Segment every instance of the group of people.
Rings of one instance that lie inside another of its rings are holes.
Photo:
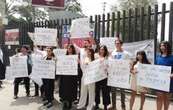
[[[109,105],[112,104],[112,110],[117,110],[116,101],[117,91],[119,90],[121,94],[121,106],[122,110],[126,110],[127,108],[125,102],[126,95],[125,93],[125,89],[121,88],[111,87],[107,85],[107,78],[104,79],[98,82],[86,85],[84,83],[84,70],[87,65],[94,60],[98,59],[102,62],[110,58],[113,59],[121,59],[126,60],[130,58],[130,54],[125,50],[123,48],[123,41],[119,39],[115,39],[115,49],[110,53],[105,45],[101,45],[95,49],[90,40],[85,40],[84,43],[83,48],[79,48],[76,44],[68,44],[63,47],[67,49],[66,55],[79,55],[78,62],[78,76],[70,75],[60,75],[55,77],[55,79],[42,79],[43,84],[40,88],[41,94],[42,99],[43,97],[43,105],[49,108],[53,106],[54,94],[55,80],[59,80],[59,94],[60,100],[63,104],[63,110],[69,110],[72,108],[72,104],[77,102],[77,108],[78,110],[82,109],[86,107],[87,110],[93,110],[91,109],[99,110],[100,97],[102,93],[103,100],[104,110],[107,110]],[[140,64],[152,64],[147,58],[145,51],[138,51],[135,58],[130,67],[131,79],[131,95],[129,105],[129,109],[131,110],[135,109],[133,107],[135,100],[135,95],[139,92],[141,97],[141,101],[139,110],[143,110],[145,99],[145,95],[148,91],[149,88],[137,86],[137,82],[138,66]],[[19,55],[26,55],[27,59],[28,75],[32,73],[32,54],[35,54],[39,56],[44,60],[55,60],[57,61],[53,52],[53,47],[46,47],[44,52],[42,48],[38,48],[31,52],[31,49],[27,46],[23,46],[18,54]],[[159,47],[160,53],[157,57],[155,63],[157,65],[162,65],[169,66],[173,67],[173,56],[171,53],[171,45],[165,41],[160,43]],[[156,90],[157,100],[157,110],[161,110],[164,105],[164,110],[168,110],[169,106],[171,93],[173,93],[173,76],[171,73],[170,79],[171,77],[170,91],[166,92],[158,90]],[[30,97],[30,79],[27,77],[23,78],[15,78],[14,83],[14,98],[17,99],[18,97],[18,88],[21,81],[23,80],[25,85],[26,91],[26,95]],[[39,86],[35,83],[35,96],[39,96]],[[101,68],[107,69],[107,65],[105,65]]]

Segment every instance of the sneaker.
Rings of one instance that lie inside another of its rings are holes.
[[[16,94],[13,98],[13,99],[17,99],[18,97]]]
[[[51,102],[50,101],[47,105],[47,108],[49,108],[53,107],[53,103]]]
[[[45,106],[49,104],[50,103],[46,100],[43,104]]]

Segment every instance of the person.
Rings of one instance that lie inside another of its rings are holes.
[[[48,107],[46,108],[51,108],[53,106],[54,94],[54,79],[49,79],[43,78],[43,85],[45,96],[46,97],[42,100],[44,101],[43,105],[46,106]],[[49,47],[46,48],[47,53],[46,57],[43,59],[48,60],[54,60],[54,56],[55,57],[53,52],[53,48]]]
[[[96,90],[95,88],[96,92],[95,103],[96,104],[95,109],[96,110],[100,109],[99,108],[100,100],[100,94],[102,90],[103,100],[104,110],[107,110],[107,107],[110,103],[110,88],[111,87],[107,86],[107,79],[108,78],[104,79],[98,82],[96,82]],[[105,64],[103,65],[102,69],[103,67],[105,71],[107,69],[107,65],[108,64],[104,63],[108,58],[109,53],[108,52],[107,47],[104,45],[102,45],[99,50],[99,54],[98,59]],[[108,72],[104,73],[107,74],[107,73]]]
[[[130,103],[129,107],[130,105],[130,110],[132,110],[134,104],[136,93],[137,95],[137,91],[140,92],[141,98],[140,109],[138,110],[143,110],[143,106],[145,101],[145,95],[147,92],[147,88],[143,87],[137,86],[137,74],[136,76],[138,67],[139,64],[150,64],[149,60],[147,58],[145,51],[138,51],[136,55],[136,60],[134,61],[130,70],[131,74],[131,87],[132,91],[131,94]]]
[[[115,42],[115,48],[116,46],[115,50],[113,50],[111,55],[113,59],[129,59],[130,55],[127,51],[123,50],[122,45],[123,47],[123,41],[119,39],[116,39]],[[116,110],[116,94],[117,88],[113,87],[111,88],[112,98],[112,108]],[[125,93],[124,89],[121,88],[120,90],[121,94],[121,104],[122,110],[126,110],[125,101]]]
[[[60,91],[63,104],[63,110],[70,110],[72,107],[72,102],[76,100],[77,98],[77,76],[71,75],[63,75],[65,76],[61,76],[60,81],[60,87],[59,91]],[[70,44],[67,49],[67,51],[66,55],[75,55],[76,53],[74,46]],[[58,59],[57,60],[58,62]]]
[[[88,85],[84,85],[84,78],[82,75],[81,86],[81,90],[79,102],[77,106],[77,109],[81,109],[84,108],[87,102],[87,95],[89,95],[88,101],[87,110],[92,110],[94,105],[95,99],[95,83],[90,84]],[[87,65],[91,62],[95,60],[94,55],[94,50],[90,48],[88,49],[87,50],[87,54],[86,59],[85,57],[83,64],[85,65],[82,65],[82,70],[84,70],[86,65]]]
[[[162,41],[159,46],[160,53],[161,54],[157,56],[155,64],[158,65],[171,66],[173,71],[173,55],[171,53],[171,44],[170,46],[169,42],[165,41]],[[173,93],[173,74],[171,74],[170,90],[171,91],[167,92],[157,90],[157,100],[156,102],[157,106],[157,110],[162,110],[163,105],[164,106],[164,110],[168,110],[169,109],[170,97],[170,93]]]
[[[3,53],[1,47],[0,48],[0,88],[2,88],[2,81],[1,80],[5,79],[5,66],[3,62]]]
[[[30,95],[30,81],[29,77],[25,77],[23,78],[15,78],[14,83],[14,99],[17,99],[18,98],[18,94],[19,86],[20,82],[24,80],[25,87],[26,91],[26,96],[29,97]],[[32,74],[31,73],[31,66],[32,68],[31,60],[30,56],[28,54],[29,46],[25,45],[23,45],[20,51],[22,53],[18,53],[18,55],[23,56],[27,56],[27,61],[28,75]]]

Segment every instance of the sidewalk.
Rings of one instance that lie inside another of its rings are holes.
[[[12,83],[4,82],[3,86],[4,87],[0,89],[0,104],[1,110],[62,110],[62,104],[58,103],[58,94],[55,94],[55,99],[54,104],[55,106],[49,109],[46,109],[43,105],[42,107],[42,102],[40,98],[38,97],[25,97],[25,90],[23,85],[20,85],[19,90],[19,98],[15,100],[14,98],[13,100],[13,85]],[[146,98],[146,101],[144,106],[144,110],[156,110],[156,104],[155,99],[151,98]],[[134,110],[139,110],[140,100],[137,96],[136,102],[135,100]],[[120,97],[118,97],[117,104],[118,104],[117,109],[120,110],[121,110],[120,101]],[[126,100],[127,110],[128,110],[129,101],[129,97],[128,94]],[[173,110],[173,103],[172,101],[169,110]],[[35,94],[34,93],[33,86],[31,89],[31,95]],[[75,107],[71,110],[76,110],[76,107]]]

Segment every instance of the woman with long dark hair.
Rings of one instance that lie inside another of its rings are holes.
[[[137,93],[137,91],[140,92],[141,100],[140,109],[138,110],[143,110],[143,106],[145,101],[145,95],[147,91],[147,88],[137,86],[137,78],[136,73],[137,75],[137,69],[139,64],[150,64],[149,60],[148,60],[145,52],[143,51],[138,51],[136,55],[136,60],[134,61],[130,70],[131,74],[131,87],[132,91],[130,101],[130,110],[132,110],[135,99],[135,97]]]
[[[171,49],[171,44],[170,46],[169,42],[165,41],[162,42],[161,42],[159,46],[160,53],[161,54],[157,56],[155,64],[156,63],[158,65],[171,66],[173,71],[173,57]],[[161,91],[157,90],[157,110],[161,110],[162,108],[162,106],[164,106],[164,110],[168,110],[169,109],[170,97],[170,93],[173,93],[173,79],[172,79],[171,79],[170,86],[170,91],[168,92]],[[172,78],[173,77],[173,73],[171,76],[171,78]]]
[[[63,75],[65,76],[61,76],[60,81],[60,87],[59,91],[61,95],[61,99],[63,103],[63,110],[70,110],[72,107],[72,102],[76,100],[77,98],[77,76],[71,75]],[[76,51],[73,45],[69,45],[67,49],[67,51],[66,55],[76,55]]]
[[[96,91],[95,104],[96,102],[95,110],[99,109],[100,99],[100,94],[102,90],[103,100],[104,110],[107,110],[107,106],[110,104],[110,87],[107,86],[107,79],[108,78],[104,79],[98,82],[96,82]],[[107,66],[106,60],[108,59],[108,55],[109,55],[107,47],[104,45],[102,46],[98,49],[99,54],[98,58],[101,62],[102,64],[103,62],[103,70],[106,70]],[[105,74],[107,74],[106,71]]]

